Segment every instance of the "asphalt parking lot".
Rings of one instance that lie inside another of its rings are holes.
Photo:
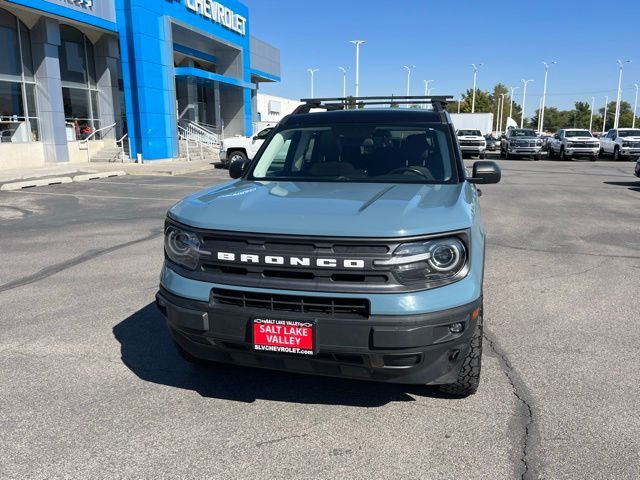
[[[0,478],[493,478],[640,478],[640,353],[640,303],[640,185],[631,162],[561,162],[501,161],[504,182],[483,188],[482,205],[488,236],[485,300],[487,336],[480,393],[463,400],[444,398],[427,387],[387,385],[229,367],[205,369],[187,364],[175,353],[163,321],[153,305],[162,258],[162,229],[165,210],[186,194],[226,178],[224,171],[166,178],[133,176],[0,193]]]

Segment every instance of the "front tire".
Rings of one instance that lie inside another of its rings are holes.
[[[566,154],[564,148],[561,148],[560,153],[560,160],[563,161],[567,161],[571,158],[567,155]]]
[[[480,380],[483,334],[483,316],[479,315],[476,329],[471,339],[470,349],[467,355],[464,359],[456,382],[451,384],[441,385],[437,388],[442,392],[451,395],[462,397],[466,397],[475,394],[478,389]]]
[[[590,157],[590,161],[594,162],[597,161],[598,157],[598,155],[593,155],[591,156]]]
[[[614,148],[613,159],[615,161],[619,161],[620,159],[620,151],[619,147]]]
[[[229,157],[228,165],[230,165],[235,161],[246,161],[248,158],[246,154],[244,152],[240,151],[234,151],[229,154],[228,159]]]

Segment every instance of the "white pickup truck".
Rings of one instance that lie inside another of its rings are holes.
[[[608,133],[600,138],[600,156],[612,155],[614,160],[628,159],[633,161],[640,158],[640,129],[624,128],[610,129]]]
[[[600,146],[597,140],[590,131],[583,129],[561,129],[548,140],[548,150],[549,158],[554,158],[558,157],[562,160],[567,160],[573,157],[578,157],[582,156],[587,157],[592,161],[596,160],[598,156]]]
[[[485,158],[487,143],[480,130],[474,130],[458,130],[456,132],[460,148],[463,156],[467,156],[475,155],[482,159]]]
[[[221,163],[225,166],[229,166],[233,161],[240,160],[252,159],[274,127],[269,127],[259,131],[254,137],[244,137],[240,136],[234,137],[229,137],[222,140],[219,154]]]

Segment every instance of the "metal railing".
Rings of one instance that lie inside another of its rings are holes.
[[[219,137],[213,138],[213,135],[209,132],[204,132],[196,126],[192,125],[188,125],[185,127],[178,125],[178,139],[185,142],[186,152],[185,152],[187,161],[191,161],[192,149],[189,143],[195,143],[197,151],[199,151],[200,158],[204,158],[205,150],[209,150],[212,153],[217,153],[220,146],[220,142]]]
[[[78,142],[78,146],[79,150],[85,150],[87,153],[87,163],[91,162],[90,147],[89,141],[95,136],[99,133],[109,131],[118,125],[116,121],[115,123],[96,130],[86,137]]]
[[[219,147],[221,144],[221,136],[218,132],[201,125],[196,122],[190,121],[186,121],[178,126],[182,134],[192,141],[215,147]]]
[[[120,157],[122,164],[123,162],[124,164],[126,155],[125,150],[125,141],[128,137],[128,133],[123,135],[120,139],[116,140],[116,147],[120,149]]]

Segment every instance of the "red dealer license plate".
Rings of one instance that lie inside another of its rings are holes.
[[[315,323],[286,320],[263,319],[255,318],[253,321],[253,338],[254,350],[258,351],[299,354],[306,355],[314,355],[314,349]]]

